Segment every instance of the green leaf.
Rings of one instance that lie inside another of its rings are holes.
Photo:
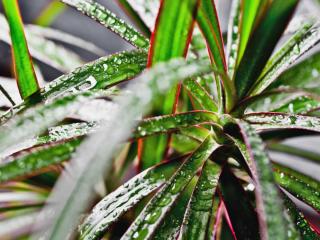
[[[298,2],[298,0],[290,0],[286,1],[278,0],[274,0],[264,17],[253,33],[248,43],[248,47],[245,51],[238,68],[235,78],[235,83],[239,98],[246,96],[250,88],[256,81],[259,76],[276,45],[293,13]]]
[[[36,147],[32,149],[21,152],[16,156],[10,158],[1,163],[0,168],[0,183],[17,178],[23,176],[29,176],[42,169],[50,166],[56,164],[58,164],[69,159],[77,146],[80,144],[80,140],[71,140],[73,141],[54,144],[50,144],[45,146]]]
[[[121,215],[133,207],[143,198],[147,196],[166,182],[182,162],[176,161],[169,161],[171,162],[164,163],[148,169],[137,175],[111,193],[100,201],[93,209],[91,213],[80,227],[80,239],[89,240],[100,239],[111,224],[117,220]]]
[[[190,112],[187,112],[179,114],[166,115],[152,118],[147,118],[141,121],[137,127],[135,133],[134,131],[133,137],[138,138],[148,136],[159,133],[167,133],[171,131],[176,131],[181,128],[184,128],[196,125],[205,124],[210,124],[218,121],[218,117],[215,113],[206,111],[194,111]]]
[[[204,36],[209,48],[210,54],[210,58],[212,62],[217,69],[225,73],[227,67],[226,66],[224,50],[224,45],[220,28],[219,21],[214,1],[208,0],[200,0],[200,3],[197,16],[197,22]]]
[[[238,179],[235,176],[226,166],[223,170],[220,178],[221,186],[222,197],[228,213],[231,223],[236,235],[237,239],[249,239],[256,240],[260,239],[259,232],[259,225],[257,215],[247,195]]]
[[[219,147],[210,135],[206,139],[194,153],[187,159],[185,161],[177,171],[162,189],[155,195],[129,228],[125,234],[122,238],[122,240],[134,238],[142,238],[144,239],[149,237],[155,232],[161,221],[168,213],[171,207],[183,190],[191,180],[198,170],[208,158],[214,150],[215,150]]]
[[[204,165],[200,176],[187,208],[186,207],[186,211],[182,227],[181,228],[181,235],[182,239],[206,239],[207,235],[207,229],[210,220],[213,203],[214,196],[220,175],[221,171],[221,167],[214,163],[207,161]]]
[[[254,126],[254,128],[258,130],[279,129],[297,129],[313,131],[318,132],[320,131],[320,117],[315,117],[300,115],[289,114],[283,113],[275,113],[269,112],[271,113],[265,112],[267,113],[262,113],[254,113],[245,115],[244,119]]]
[[[237,31],[240,33],[240,43],[238,51],[239,51],[239,55],[237,61],[237,65],[239,64],[243,56],[243,55],[247,48],[249,40],[254,31],[254,28],[258,21],[260,16],[265,8],[266,8],[268,4],[268,0],[259,0],[253,1],[243,0],[245,1],[241,1],[240,7],[240,14],[241,20]]]
[[[203,108],[203,109],[215,112],[217,112],[218,109],[216,104],[215,102],[210,95],[197,81],[192,79],[189,79],[185,81],[183,85],[188,91],[192,96],[194,100],[196,100]]]
[[[296,197],[312,207],[320,213],[320,193],[319,191],[320,187],[320,183],[314,179],[287,167],[283,166],[279,164],[273,164],[274,168],[275,178],[279,185]]]
[[[176,240],[179,235],[185,212],[186,209],[196,183],[196,179],[197,177],[196,175],[190,182],[185,189],[180,195],[165,219],[162,222],[160,226],[155,233],[153,237],[154,240]]]
[[[46,27],[50,26],[59,15],[64,12],[65,8],[65,4],[64,6],[59,0],[54,0],[50,2],[35,20],[34,19],[35,24],[45,27]]]
[[[294,156],[297,156],[313,162],[317,164],[319,164],[320,162],[320,154],[315,152],[309,151],[301,148],[288,145],[279,143],[268,144],[268,149],[272,150],[273,151],[284,153]]]
[[[38,90],[39,86],[34,72],[33,65],[32,61],[30,57],[27,44],[24,33],[22,20],[21,19],[20,12],[17,0],[3,0],[3,5],[8,21],[9,25],[12,44],[12,49],[14,64],[15,73],[20,93],[23,100]]]
[[[196,14],[199,0],[178,0],[174,1],[167,0],[163,0],[159,9],[155,28],[151,40],[151,44],[148,59],[148,67],[159,62],[163,62],[176,57],[186,56],[192,34],[194,22],[194,14]],[[169,137],[162,135],[161,136],[151,137],[139,142],[139,154],[140,166],[144,169],[158,163],[165,158],[166,149],[169,141]],[[169,91],[165,97],[158,101],[159,104],[155,105],[154,115],[170,114],[175,112],[176,105],[181,86],[175,86]]]
[[[298,209],[289,197],[284,194],[283,195],[283,196],[285,200],[284,202],[287,208],[287,210],[294,223],[296,227],[300,232],[302,239],[309,240],[315,240],[319,239],[319,235],[311,228],[308,222],[305,218],[304,216]]]
[[[312,55],[296,65],[292,67],[283,73],[278,77],[276,81],[271,84],[268,89],[270,90],[279,87],[292,87],[296,88],[303,87],[305,88],[310,87],[312,88],[320,86],[318,82],[320,71],[320,51]]]
[[[48,84],[39,91],[42,100],[51,101],[56,98],[59,97],[76,93],[79,93],[93,89],[102,89],[111,87],[119,83],[130,79],[138,75],[145,69],[147,58],[146,52],[141,51],[131,51],[127,52],[117,53],[116,54],[101,58],[76,69],[69,74],[63,75]],[[2,123],[11,117],[13,113],[23,110],[28,106],[28,101],[18,106],[16,106],[0,118]]]
[[[50,222],[48,229],[46,230],[48,239],[64,239],[75,225],[78,219],[80,212],[85,208],[92,198],[91,190],[96,183],[101,180],[101,176],[110,171],[114,152],[118,149],[119,144],[129,138],[131,130],[135,125],[135,120],[139,118],[150,110],[152,104],[151,100],[155,101],[159,100],[161,96],[179,81],[198,75],[206,74],[211,72],[211,67],[206,62],[196,61],[187,62],[181,59],[175,59],[168,62],[159,64],[142,75],[133,82],[124,87],[122,94],[114,98],[114,103],[118,105],[118,108],[103,125],[97,132],[85,139],[72,158],[70,164],[69,172],[74,173],[71,180],[68,173],[64,173],[58,182],[55,189],[48,201],[57,203],[54,207],[50,203],[42,212],[39,217],[45,215]],[[49,217],[48,210],[54,215]],[[163,78],[164,72],[166,73],[166,78]],[[163,84],[157,84],[161,80]],[[108,142],[107,146],[104,142]],[[129,92],[133,94],[126,94]]]
[[[245,152],[243,147],[239,147],[239,149],[242,153],[243,157],[250,163],[252,172],[256,187],[255,190],[256,202],[258,215],[260,230],[260,237],[263,239],[286,239],[287,233],[286,222],[282,214],[283,210],[283,206],[276,187],[270,161],[265,152],[264,145],[261,139],[252,126],[245,122],[239,120],[238,124],[241,130],[241,134],[244,140],[246,148]]]
[[[128,42],[134,46],[142,49],[147,50],[149,46],[149,40],[146,38],[134,28],[118,17],[113,13],[100,4],[92,0],[61,0],[65,3],[90,17],[98,22],[115,33]]]
[[[259,78],[255,83],[255,85],[251,88],[250,95],[255,95],[259,94],[265,90],[271,83],[275,81],[278,76],[300,57],[304,54],[316,44],[320,41],[320,33],[319,28],[314,26],[310,23],[306,23],[302,28],[298,30],[296,34],[289,39],[274,55],[267,63]]]

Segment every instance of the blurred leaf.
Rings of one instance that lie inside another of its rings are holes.
[[[297,87],[295,88],[302,87],[306,88],[308,87],[315,88],[315,87],[319,88],[320,85],[318,80],[320,76],[320,51],[312,55],[296,65],[290,68],[279,76],[278,79],[271,84],[268,89],[273,89],[280,86],[285,87]]]
[[[35,24],[45,27],[46,27],[52,24],[52,23],[65,9],[65,5],[64,5],[58,0],[52,0],[45,8],[35,20]]]
[[[71,113],[81,106],[84,102],[95,97],[103,96],[103,92],[89,92],[76,95],[70,95],[56,100],[51,103],[46,105],[40,104],[30,108],[22,113],[14,117],[7,122],[5,126],[1,126],[0,131],[0,147],[1,151],[2,151],[20,141],[36,136],[41,133],[49,127],[64,119],[67,115]]]
[[[287,229],[286,222],[282,213],[283,208],[281,200],[279,196],[277,187],[276,187],[270,161],[265,152],[264,145],[261,139],[252,126],[242,120],[237,124],[239,125],[246,149],[243,147],[238,148],[242,152],[243,156],[250,164],[253,176],[253,180],[255,181],[255,192],[257,209],[260,231],[260,237],[263,239],[287,239]]]
[[[6,16],[8,20],[9,25],[12,44],[12,52],[14,64],[15,73],[17,82],[21,96],[24,99],[31,95],[39,89],[39,86],[34,72],[33,65],[32,61],[30,57],[27,44],[24,33],[22,20],[21,19],[20,12],[17,0],[3,0],[3,5]]]
[[[118,17],[113,13],[97,2],[90,0],[61,0],[65,3],[79,11],[95,20],[107,28],[115,33],[128,42],[134,46],[142,49],[147,50],[149,46],[149,40],[146,38],[134,28]]]
[[[274,0],[264,17],[253,33],[248,43],[250,47],[246,49],[239,65],[235,78],[235,83],[239,98],[242,98],[247,95],[249,89],[256,81],[273,51],[276,45],[292,15],[299,0],[289,0],[285,1],[279,0]]]
[[[181,163],[178,161],[170,161],[148,169],[137,175],[111,193],[99,202],[93,209],[91,213],[80,227],[80,239],[86,240],[88,239],[92,240],[96,239],[100,239],[111,224],[117,220],[120,216],[139,202],[143,198],[151,193],[165,183],[176,170]]]
[[[32,25],[30,24],[26,26],[26,31],[28,31],[30,35],[37,36],[39,36],[43,38],[53,40],[55,41],[64,43],[68,45],[77,47],[83,50],[87,51],[96,55],[101,56],[106,55],[106,51],[100,48],[93,43],[76,36],[70,34],[57,29],[45,27],[43,27],[36,25]]]
[[[209,225],[210,218],[213,205],[214,196],[220,175],[222,169],[217,165],[209,161],[206,161],[202,169],[202,171],[189,203],[187,207],[183,223],[181,227],[181,239],[194,239],[198,240],[202,239],[206,239],[207,235],[207,229]]]
[[[178,197],[188,184],[196,173],[197,171],[204,163],[214,150],[215,150],[219,147],[210,135],[206,139],[194,153],[187,159],[184,162],[181,166],[162,189],[154,196],[133,223],[122,238],[123,240],[130,239],[134,236],[141,238],[147,238],[154,234],[161,221],[168,214],[170,209]]]
[[[228,213],[231,223],[236,235],[237,239],[249,239],[256,240],[260,239],[259,232],[259,225],[257,215],[247,195],[244,190],[239,181],[235,176],[229,169],[225,167],[222,172],[220,180],[221,184],[222,197]]]
[[[52,41],[45,38],[45,37],[38,34],[34,34],[30,29],[30,25],[25,27],[26,39],[27,39],[30,51],[30,55],[34,58],[60,71],[65,72],[72,70],[76,67],[80,66],[84,63],[80,57],[75,53]],[[5,42],[10,45],[11,45],[9,34],[9,27],[4,17],[0,13],[0,34],[1,40]],[[39,84],[40,82],[38,78]]]
[[[255,113],[244,115],[244,119],[254,126],[254,128],[258,130],[281,129],[287,129],[285,130],[293,129],[297,129],[313,131],[318,132],[320,131],[320,118],[316,117],[307,116],[282,113],[263,112],[261,113]]]
[[[320,193],[319,191],[320,187],[320,183],[314,179],[287,167],[283,166],[279,164],[273,164],[274,168],[275,178],[279,185],[296,197],[312,207],[320,213]]]
[[[320,163],[320,154],[316,152],[305,150],[299,147],[292,146],[284,144],[278,143],[268,144],[268,149],[271,149],[269,150],[274,151],[288,154],[293,156],[297,156],[306,159],[304,160],[309,160],[315,163]]]
[[[271,59],[267,63],[259,78],[255,83],[255,85],[251,88],[250,95],[255,95],[259,94],[267,88],[271,83],[275,81],[278,76],[300,57],[304,54],[311,48],[320,41],[320,33],[319,28],[314,26],[310,23],[307,23],[301,28],[297,31],[297,33],[293,36],[283,45],[281,49],[277,51]]]

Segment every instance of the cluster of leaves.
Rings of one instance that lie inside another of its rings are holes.
[[[0,89],[13,105],[0,117],[0,187],[0,238],[24,239],[30,237],[44,239],[135,239],[319,239],[319,226],[315,225],[295,203],[301,200],[318,214],[320,210],[319,181],[308,176],[300,169],[294,169],[269,158],[267,149],[300,157],[302,161],[311,161],[319,165],[320,154],[282,144],[286,139],[320,133],[319,109],[320,105],[319,79],[320,63],[319,53],[315,51],[301,62],[292,66],[299,58],[320,41],[320,26],[312,19],[306,19],[281,46],[276,48],[300,0],[260,0],[255,1],[233,0],[228,29],[226,51],[214,0],[117,0],[120,5],[139,29],[133,27],[93,0],[61,0],[63,2],[95,20],[133,45],[135,49],[103,57],[85,65],[78,55],[56,43],[54,38],[100,55],[103,51],[91,44],[56,30],[30,25],[23,28],[17,0],[2,0],[7,20],[1,18],[2,40],[12,45],[14,71],[22,102],[16,104],[4,86]],[[41,75],[35,74],[32,57],[67,73],[41,88]],[[43,21],[50,12],[49,7],[38,22]]]

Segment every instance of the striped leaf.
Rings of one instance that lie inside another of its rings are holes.
[[[256,81],[272,53],[288,22],[299,0],[290,0],[286,1],[278,0],[274,0],[261,21],[252,35],[248,43],[250,47],[246,48],[236,73],[235,82],[236,87],[239,98],[246,96],[250,88]]]
[[[162,185],[167,180],[168,180],[181,163],[177,161],[172,161],[148,169],[137,175],[111,193],[99,202],[93,209],[89,216],[85,219],[84,223],[80,227],[80,239],[89,240],[100,239],[111,224],[117,220],[120,216],[134,206],[143,198],[151,193]]]
[[[208,136],[204,142],[200,146],[181,166],[162,189],[156,194],[140,214],[121,239],[129,239],[137,237],[140,238],[148,238],[155,232],[161,221],[164,217],[168,214],[171,207],[183,190],[191,180],[198,170],[204,163],[214,150],[220,146],[215,143],[211,136]]]
[[[200,176],[198,180],[197,184],[187,207],[182,227],[181,228],[181,239],[206,239],[207,235],[207,229],[210,220],[213,203],[214,196],[220,175],[221,171],[221,167],[214,163],[207,161],[204,165]]]

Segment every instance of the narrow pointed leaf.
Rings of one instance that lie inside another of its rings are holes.
[[[118,188],[103,199],[94,207],[91,213],[80,227],[80,239],[89,240],[100,239],[111,224],[117,220],[120,216],[139,202],[143,198],[151,193],[167,181],[182,162],[176,161],[171,161],[148,169],[139,174]]]
[[[148,59],[148,68],[159,62],[167,61],[172,58],[186,56],[192,34],[194,22],[194,18],[197,11],[199,0],[176,0],[178,1],[163,0],[159,9],[155,28],[152,34],[151,42]],[[161,135],[163,136],[151,137],[139,142],[139,154],[140,166],[144,169],[158,163],[165,158],[165,155],[169,139],[169,137]],[[176,86],[169,91],[165,97],[156,106],[153,114],[157,114],[157,115],[174,113],[180,90],[180,86]]]
[[[21,19],[20,12],[17,0],[3,0],[3,6],[9,23],[11,39],[13,47],[12,48],[13,57],[15,73],[20,93],[22,98],[26,98],[35,92],[39,89],[39,87],[34,70],[32,61],[30,57],[27,44],[24,33],[22,20]]]
[[[224,50],[224,46],[217,13],[214,1],[210,0],[200,0],[199,10],[197,16],[197,22],[204,36],[209,48],[211,61],[220,71],[226,71],[226,66]]]
[[[65,3],[92,18],[100,23],[109,29],[134,46],[146,50],[149,46],[149,42],[147,38],[146,38],[134,28],[126,23],[126,22],[119,18],[113,13],[100,4],[92,0],[61,0]]]
[[[285,70],[300,57],[304,54],[317,43],[320,41],[320,31],[319,27],[313,27],[311,23],[307,23],[290,39],[285,43],[281,49],[277,51],[274,55],[267,63],[267,64],[259,78],[256,82],[251,91],[250,95],[255,95],[259,94],[263,91]]]
[[[256,185],[255,192],[260,231],[260,235],[261,239],[286,239],[287,233],[286,222],[282,214],[283,207],[279,195],[278,190],[276,187],[270,161],[265,152],[264,145],[261,139],[254,129],[247,123],[241,121],[238,124],[241,130],[241,133],[243,137],[246,151],[242,147],[238,150],[242,151],[243,157],[248,159],[247,162],[250,162],[254,179]]]
[[[274,164],[275,173],[275,177],[278,184],[289,192],[296,197],[315,209],[317,211],[320,213],[320,183],[314,179],[305,175],[294,170],[278,164]]]
[[[195,62],[187,62],[181,59],[175,59],[165,63],[159,64],[142,75],[137,79],[126,86],[123,90],[122,94],[114,98],[114,102],[120,107],[111,115],[109,121],[105,122],[103,126],[100,130],[86,138],[74,155],[70,162],[69,173],[65,173],[60,177],[52,194],[48,201],[58,203],[55,205],[49,204],[40,214],[39,218],[45,216],[50,226],[46,229],[47,235],[47,239],[64,239],[75,225],[78,219],[80,213],[92,199],[91,191],[94,185],[99,181],[101,176],[110,171],[114,152],[118,149],[119,143],[123,142],[130,137],[130,131],[135,125],[135,120],[150,110],[151,106],[151,100],[156,101],[167,91],[180,80],[211,72],[211,67],[205,63],[199,61]],[[167,78],[162,78],[165,71]],[[134,93],[130,95],[126,94],[127,91]],[[49,210],[53,215],[47,215]],[[161,80],[164,85],[157,83]],[[88,147],[92,150],[87,151]],[[108,141],[108,145],[104,144]],[[72,178],[69,177],[72,173]]]
[[[237,239],[249,239],[256,240],[260,239],[259,232],[259,225],[257,216],[255,211],[247,195],[244,190],[239,181],[229,169],[225,168],[222,173],[220,178],[221,186],[222,197],[229,216],[234,231]]]
[[[138,51],[133,51],[129,52],[123,52],[101,58],[76,69],[70,73],[62,76],[47,84],[44,88],[40,89],[40,93],[41,99],[49,101],[62,96],[79,93],[93,89],[104,89],[116,85],[116,84],[130,79],[141,73],[145,69],[147,58],[146,52]],[[29,105],[25,103],[16,106],[1,117],[1,123],[12,117],[12,113],[15,113],[24,109]]]
[[[277,80],[270,85],[269,90],[282,86],[283,87],[319,87],[318,81],[320,74],[320,51],[312,55],[296,65],[292,67],[280,75]]]
[[[279,129],[283,128],[287,129],[297,129],[313,131],[318,132],[320,131],[320,117],[315,117],[282,113],[254,113],[245,115],[245,120],[252,124],[256,130]]]
[[[215,149],[216,149],[220,146],[215,143],[211,136],[208,136],[204,142],[200,146],[181,166],[177,171],[162,189],[155,195],[130,227],[122,238],[122,240],[126,239],[130,239],[136,236],[140,238],[148,238],[155,232],[161,221],[168,213],[173,204],[176,200],[183,190],[191,180],[198,170],[203,164]]]
[[[289,197],[284,194],[283,193],[284,198],[284,202],[287,208],[287,210],[294,223],[296,227],[299,231],[302,239],[309,240],[315,240],[319,239],[319,236],[310,226],[308,222],[305,218],[303,214],[304,213],[301,213]]]
[[[36,172],[51,165],[58,164],[69,159],[77,146],[80,144],[80,140],[71,140],[73,141],[47,145],[43,147],[38,147],[22,152],[17,156],[12,157],[6,160],[0,164],[0,183],[20,177],[25,176],[31,176]]]
[[[200,176],[187,208],[184,219],[181,231],[181,235],[182,239],[206,239],[207,235],[207,228],[209,224],[212,209],[213,205],[214,196],[220,175],[221,171],[221,167],[214,163],[207,161],[204,165]]]
[[[141,121],[133,135],[133,137],[138,138],[155,134],[160,133],[167,133],[170,131],[179,130],[177,129],[203,124],[210,124],[217,121],[218,119],[217,115],[211,112],[203,111],[192,111],[194,112],[189,112],[178,114],[167,115],[158,117],[148,118]]]
[[[198,103],[203,107],[203,109],[215,112],[218,110],[217,105],[215,102],[206,90],[196,81],[192,79],[191,79],[184,81],[184,86]]]
[[[282,104],[280,101],[280,106],[278,105],[279,106],[270,110],[273,112],[280,112],[294,114],[308,114],[308,113],[318,109],[320,106],[320,96],[318,97],[313,97],[315,96],[304,94],[306,95],[302,95],[295,97],[288,101],[284,101]]]
[[[236,88],[238,92],[238,96],[241,98],[245,96],[250,88],[255,82],[259,76],[276,45],[293,13],[298,2],[298,0],[290,0],[286,1],[278,0],[274,0],[271,5],[266,14],[254,32],[248,43],[249,48],[246,48],[238,68],[235,79]]]
[[[181,194],[172,208],[165,219],[162,222],[160,226],[155,233],[153,237],[154,240],[176,240],[179,235],[185,211],[187,206],[193,190],[195,186],[197,176],[195,176],[190,182],[185,189]]]
[[[30,51],[30,55],[34,58],[60,71],[65,72],[70,71],[84,63],[80,57],[75,53],[52,41],[30,31],[30,26],[25,26],[25,32],[26,38],[28,42],[28,46]],[[0,14],[0,39],[6,43],[12,45],[10,38],[9,31],[9,27],[5,17]]]
[[[241,21],[238,30],[240,34],[240,45],[238,51],[239,51],[239,55],[237,61],[237,65],[239,64],[242,58],[244,53],[247,48],[251,47],[248,43],[250,38],[254,31],[254,28],[257,23],[258,19],[263,12],[264,8],[268,6],[268,0],[259,0],[253,1],[243,0],[245,1],[241,1],[240,7],[241,6],[240,12],[241,10]]]
[[[46,27],[50,26],[59,15],[63,13],[65,9],[65,5],[64,5],[58,0],[53,0],[44,8],[35,20],[34,22],[38,25],[45,27]]]

